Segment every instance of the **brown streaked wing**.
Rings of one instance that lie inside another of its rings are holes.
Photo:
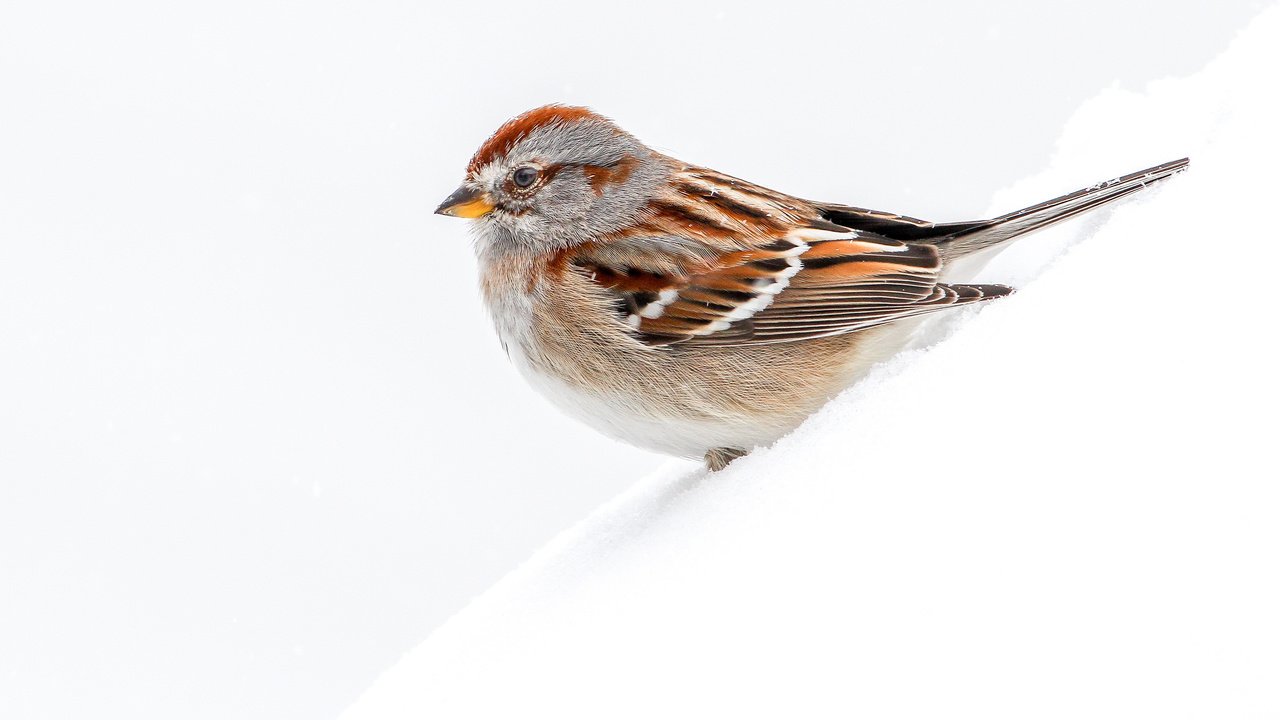
[[[726,257],[726,265],[706,273],[694,274],[669,289],[633,325],[645,340],[653,344],[670,344],[730,346],[787,342],[847,333],[956,306],[984,301],[1009,294],[1012,289],[996,285],[950,285],[938,283],[939,261],[935,248],[860,237],[849,240],[816,241],[798,254],[785,258],[785,263]]]
[[[815,243],[799,257],[802,267],[768,307],[723,332],[686,340],[691,344],[728,346],[788,342],[853,332],[900,319],[922,315],[950,307],[983,301],[1009,294],[1013,290],[1001,285],[950,285],[938,283],[940,260],[934,246],[914,245],[861,237],[851,240],[833,240]]]
[[[925,298],[904,305],[898,297],[886,297],[875,293],[853,294],[847,297],[842,305],[817,307],[800,304],[771,308],[753,320],[749,337],[733,342],[719,343],[726,345],[759,344],[796,341],[849,333],[894,321],[924,315],[951,307],[986,301],[1011,294],[1014,289],[1003,285],[979,284],[937,284]]]
[[[617,256],[595,249],[580,253],[573,262],[586,270],[595,282],[617,294],[624,319],[647,343],[664,344],[724,331],[734,323],[750,317],[768,305],[800,268],[797,256],[809,246],[803,242],[780,239],[754,249],[721,253],[710,263],[699,261],[679,263],[669,258],[658,263],[650,256],[636,253],[620,264]],[[671,245],[670,241],[654,237],[651,247]],[[678,263],[682,270],[672,272],[669,268]]]
[[[596,282],[617,294],[624,319],[644,342],[655,345],[740,345],[787,342],[851,332],[899,319],[1009,294],[1004,286],[948,285],[938,283],[941,261],[934,245],[908,243],[836,224],[811,203],[706,169],[686,166],[675,175],[675,193],[654,200],[643,222],[579,252],[574,262],[587,270]],[[877,213],[883,221],[928,228],[928,222]]]

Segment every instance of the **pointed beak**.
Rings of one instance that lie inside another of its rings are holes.
[[[495,208],[488,194],[479,189],[463,185],[442,202],[440,206],[435,210],[436,214],[465,218],[478,218],[487,215]]]

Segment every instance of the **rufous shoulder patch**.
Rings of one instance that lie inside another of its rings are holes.
[[[627,154],[613,166],[606,167],[586,165],[583,170],[595,195],[601,196],[608,185],[626,182],[630,177],[637,163],[636,157]]]

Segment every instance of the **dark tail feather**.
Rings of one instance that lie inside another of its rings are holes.
[[[953,259],[988,248],[1016,237],[1037,230],[1127,196],[1186,169],[1190,161],[1184,158],[1101,183],[1058,198],[989,220],[938,224],[904,216],[835,204],[819,204],[824,218],[840,226],[863,230],[905,242],[924,242],[936,244],[945,259]]]
[[[932,240],[946,259],[953,259],[986,249],[1020,236],[1076,216],[1128,196],[1185,170],[1189,164],[1189,159],[1183,158],[1107,181],[991,220],[974,223],[941,224],[933,226],[941,235]]]

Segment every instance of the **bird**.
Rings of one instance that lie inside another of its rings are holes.
[[[1006,285],[944,282],[943,276],[957,261],[1133,194],[1188,168],[1189,159],[1171,161],[991,219],[940,223],[835,203],[805,200],[654,151],[608,118],[586,108],[552,103],[511,118],[481,145],[469,161],[463,182],[435,212],[471,220],[481,293],[504,350],[528,383],[565,412],[610,437],[660,453],[704,461],[711,472],[787,434],[833,397],[906,346],[921,317],[1006,297],[1014,291]]]

